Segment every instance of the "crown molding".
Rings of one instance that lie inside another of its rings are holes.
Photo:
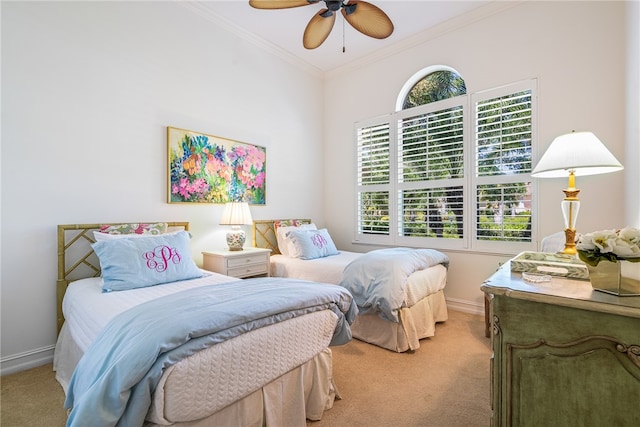
[[[342,66],[329,70],[324,73],[325,79],[329,79],[370,65],[384,59],[388,58],[454,31],[502,12],[522,3],[526,2],[531,0],[508,0],[506,1],[496,0],[481,6],[468,12],[450,19],[415,35],[406,38],[392,45],[380,49],[373,53],[362,57]]]
[[[323,71],[281,48],[261,38],[238,26],[234,23],[219,15],[202,5],[198,1],[180,0],[179,4],[229,32],[249,42],[262,50],[275,56],[311,75],[316,78],[323,79],[325,74]]]
[[[318,79],[325,80],[365,67],[425,43],[441,36],[492,16],[531,0],[495,0],[483,5],[464,14],[457,16],[415,35],[406,38],[392,45],[380,49],[373,53],[361,57],[341,66],[325,71],[321,70],[287,51],[240,27],[236,24],[210,10],[198,1],[186,0],[179,0],[179,4],[227,31],[247,41],[262,50],[279,58]]]

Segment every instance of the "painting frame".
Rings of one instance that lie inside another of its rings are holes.
[[[240,201],[255,205],[266,205],[266,147],[217,136],[171,126],[167,126],[167,203],[187,203],[220,204]]]

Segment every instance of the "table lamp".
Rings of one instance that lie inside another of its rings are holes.
[[[230,251],[241,251],[246,240],[245,232],[239,226],[252,224],[252,219],[248,203],[244,202],[231,202],[226,204],[225,204],[220,222],[221,225],[231,225],[232,229],[226,234],[226,240]]]
[[[564,218],[565,230],[565,247],[562,253],[569,254],[576,254],[576,222],[580,205],[578,194],[580,190],[575,187],[575,177],[621,171],[623,167],[598,138],[591,132],[574,132],[562,135],[555,138],[534,169],[530,176],[540,178],[551,178],[568,177],[568,187],[563,190],[565,196],[561,205]]]

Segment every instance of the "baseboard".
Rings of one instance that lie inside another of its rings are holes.
[[[50,346],[30,351],[13,355],[0,359],[0,375],[6,375],[26,370],[47,364],[48,363],[52,363],[55,346]]]
[[[447,308],[451,310],[459,311],[471,314],[483,316],[485,312],[484,305],[473,302],[467,300],[463,300],[452,298],[446,298]]]

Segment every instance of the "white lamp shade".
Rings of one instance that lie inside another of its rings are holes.
[[[220,222],[221,225],[252,225],[252,219],[251,214],[248,203],[244,202],[233,202],[225,204]]]
[[[619,161],[614,157],[600,140],[592,132],[573,132],[555,138],[534,169],[531,176],[542,178],[552,178],[567,177],[570,171],[574,171],[575,176],[600,174],[618,171],[624,169]]]

